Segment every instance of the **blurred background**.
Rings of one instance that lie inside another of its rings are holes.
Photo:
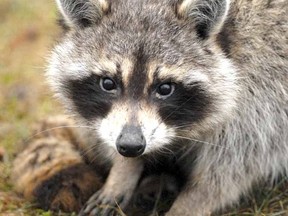
[[[22,141],[27,139],[32,136],[31,131],[35,122],[48,116],[63,113],[61,106],[57,103],[45,82],[44,76],[45,64],[45,59],[60,33],[56,23],[57,15],[56,6],[53,0],[0,0],[0,216],[13,216],[24,215],[31,216],[35,215],[48,216],[53,213],[35,209],[32,204],[26,202],[12,192],[12,186],[9,180],[9,174],[14,153],[19,151]],[[288,215],[288,180],[281,180],[272,188],[264,185],[255,191],[251,196],[249,200],[245,199],[239,208],[224,215],[246,215],[269,216]]]
[[[23,137],[27,136],[31,123],[46,114],[56,112],[54,104],[51,99],[51,94],[46,86],[44,76],[45,64],[45,57],[49,54],[49,50],[57,36],[56,15],[56,8],[53,0],[1,0],[0,3],[0,90],[0,139],[1,145],[10,154],[18,140]]]
[[[60,107],[52,97],[52,95],[44,80],[45,60],[59,33],[56,23],[57,14],[54,0],[0,0],[0,162],[0,215],[50,215],[50,212],[33,211],[29,211],[30,204],[26,203],[11,192],[12,185],[9,182],[9,174],[14,152],[17,152],[21,142],[31,135],[31,129],[36,121],[51,115],[62,112]]]

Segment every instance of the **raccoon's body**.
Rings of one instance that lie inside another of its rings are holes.
[[[51,56],[47,74],[49,82],[67,109],[73,114],[80,124],[89,127],[87,144],[95,158],[100,153],[113,164],[102,190],[93,195],[81,212],[82,215],[109,215],[114,213],[108,209],[101,209],[99,205],[119,206],[124,209],[129,205],[130,200],[147,163],[153,159],[173,157],[182,178],[187,180],[179,195],[166,215],[173,216],[208,215],[235,202],[252,187],[253,183],[263,179],[274,179],[280,174],[287,174],[288,164],[288,32],[288,2],[284,0],[188,0],[148,0],[144,1],[126,0],[113,1],[99,0],[58,0],[57,2],[68,30],[62,40],[55,48]]]

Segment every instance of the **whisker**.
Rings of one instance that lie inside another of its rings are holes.
[[[186,124],[184,125],[180,125],[172,128],[175,129],[179,129],[191,126],[191,124]],[[187,131],[189,131],[188,129]]]
[[[153,154],[149,154],[149,156],[145,155],[143,155],[143,159],[144,157],[146,161],[151,164],[154,164],[158,162],[159,158],[157,157]]]
[[[164,154],[171,155],[175,156],[175,152],[173,151],[168,147],[163,146],[159,149],[158,150],[159,152]]]
[[[219,147],[229,149],[228,147],[212,143],[204,141],[203,141],[196,139],[188,137],[176,135],[174,137],[188,140],[196,142],[205,144]]]
[[[181,154],[180,157],[177,158],[177,160],[178,162],[182,160],[184,157],[185,159],[187,155],[191,153],[190,152],[194,149],[194,146],[190,146],[190,148],[186,149],[185,153]]]
[[[24,140],[24,143],[26,143],[33,139],[35,137],[43,133],[58,129],[67,128],[87,128],[95,130],[95,128],[87,126],[56,126],[58,127],[49,128],[39,132],[31,136]]]
[[[163,119],[162,122],[166,120],[173,114],[177,111],[182,107],[194,97],[191,97],[189,98],[178,107]]]
[[[97,148],[99,148],[99,145],[93,145],[89,146],[89,148],[84,148],[86,149],[81,152],[81,156],[85,157],[86,156],[92,151]],[[101,153],[99,152],[95,153],[97,154],[97,156]]]
[[[98,150],[95,153],[94,151],[92,156],[96,158],[99,158],[97,157],[103,153],[101,152],[104,152],[103,148],[104,150],[105,146],[99,144],[95,144],[93,145],[85,146],[81,153],[81,156],[85,157],[86,156],[92,151],[96,149]],[[89,160],[91,164],[94,160],[90,161],[90,158]],[[103,158],[102,156],[101,158]]]
[[[110,160],[110,158],[114,158],[116,154],[116,152],[111,152],[108,156],[103,158],[104,160],[104,164],[105,162]],[[99,151],[97,155],[96,155],[90,160],[89,161],[90,164],[94,163],[98,158],[98,156],[96,156],[101,154],[100,151]]]
[[[172,115],[177,111],[180,109],[188,102],[193,98],[193,96],[189,98],[178,107],[169,114],[163,119],[160,119],[160,123],[153,129],[154,133],[160,125]]]

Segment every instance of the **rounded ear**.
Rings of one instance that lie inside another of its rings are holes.
[[[105,0],[56,0],[56,2],[61,13],[64,19],[65,24],[71,28],[78,27],[85,27],[98,22],[102,17],[109,9],[109,5],[107,1]]]
[[[190,20],[195,26],[197,32],[200,38],[206,39],[210,37],[219,33],[227,16],[229,8],[230,0],[184,0],[177,6],[177,13],[180,18],[185,18]]]

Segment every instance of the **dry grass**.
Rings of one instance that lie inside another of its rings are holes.
[[[10,216],[15,215],[36,215],[49,216],[53,213],[35,209],[31,203],[28,203],[13,193],[12,186],[9,182],[9,176],[11,160],[13,157],[13,152],[17,151],[20,140],[28,136],[31,126],[35,121],[48,115],[52,115],[61,112],[61,108],[55,101],[50,99],[52,94],[48,91],[44,81],[43,70],[45,63],[44,59],[53,41],[57,34],[57,29],[55,24],[56,16],[54,0],[1,0],[0,3],[0,105],[0,156],[3,162],[0,162],[0,215]],[[254,193],[249,202],[244,202],[244,206],[227,215],[275,215],[288,215],[288,185],[287,181],[283,181],[273,188],[265,187],[265,190],[259,190]]]

